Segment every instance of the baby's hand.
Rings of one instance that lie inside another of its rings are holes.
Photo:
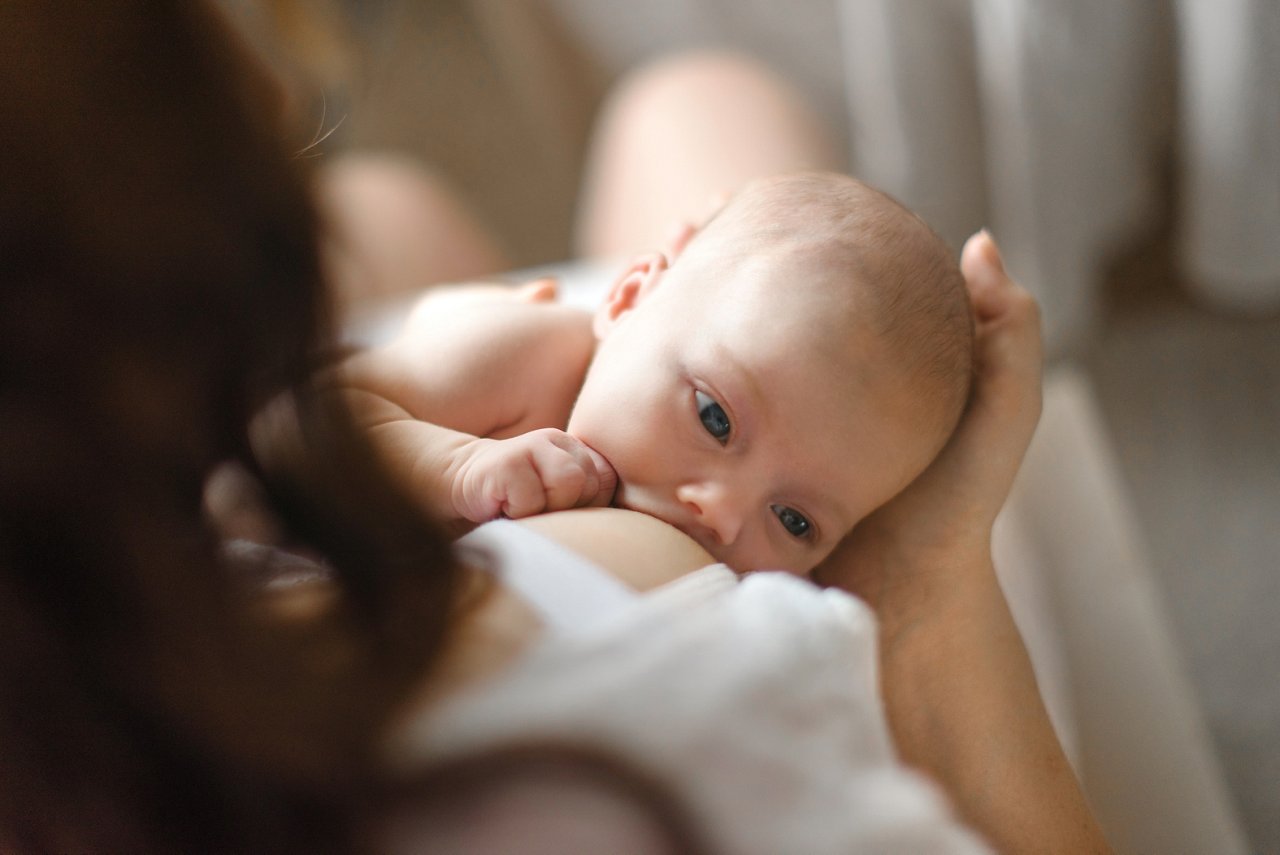
[[[586,506],[605,506],[611,501],[617,480],[616,474],[605,458],[576,438],[558,429],[544,428],[507,439],[478,439],[463,448],[461,462],[454,477],[452,491],[455,511],[460,517],[475,522],[483,522],[497,517],[520,518],[540,513]]]

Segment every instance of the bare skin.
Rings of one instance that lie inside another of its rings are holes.
[[[632,389],[661,354],[633,358],[628,371],[587,370],[603,337],[600,319],[547,303],[550,293],[491,288],[481,289],[476,301],[428,295],[395,343],[352,360],[333,379],[385,450],[409,491],[459,532],[499,515],[515,518],[561,509],[616,503],[656,515],[686,532],[719,559],[740,571],[768,568],[807,573],[862,516],[900,490],[938,452],[945,435],[922,435],[912,400],[895,401],[895,390],[913,385],[896,376],[869,377],[876,356],[864,345],[853,364],[866,377],[858,412],[798,413],[839,400],[828,393],[854,371],[838,368],[824,354],[802,361],[807,370],[772,379],[773,410],[792,412],[785,425],[780,417],[769,442],[752,442],[753,457],[731,470],[692,452],[676,458],[673,451],[690,443],[669,440],[664,432],[686,415],[640,404]],[[824,128],[795,92],[756,66],[726,55],[710,55],[648,68],[618,88],[598,125],[582,201],[580,251],[589,255],[644,251],[618,281],[640,282],[643,294],[676,263],[689,239],[726,195],[756,177],[805,169],[838,169],[839,160]],[[367,267],[425,280],[443,272],[428,269],[428,253],[392,251],[376,221],[388,216],[367,202],[388,193],[387,163],[357,160],[330,173],[328,184],[363,204],[349,229],[372,260]],[[795,306],[794,265],[780,266],[773,287],[793,295],[784,304],[758,306],[726,341],[757,343],[789,315],[799,330],[766,368],[777,374],[814,327]],[[460,254],[483,266],[474,224],[438,185],[416,220],[443,219],[449,260]],[[709,324],[745,299],[736,279],[734,292],[701,309],[677,337],[664,317],[642,348],[665,333],[677,348],[708,335]],[[645,315],[636,293],[616,288],[606,317]],[[619,428],[647,415],[651,424],[623,438]],[[721,144],[743,134],[752,144]],[[362,173],[373,189],[358,189]],[[801,391],[794,377],[813,386]]]
[[[970,407],[947,447],[930,468],[902,494],[862,523],[815,574],[822,582],[846,589],[870,603],[879,618],[884,691],[891,728],[905,761],[928,771],[944,785],[964,818],[1004,852],[1106,853],[1111,851],[1056,738],[1041,699],[1027,653],[996,578],[990,551],[991,527],[1009,491],[1039,416],[1041,347],[1038,310],[1033,298],[1005,275],[996,246],[984,232],[969,239],[961,260],[978,318],[978,381]]]
[[[514,290],[498,286],[442,291],[428,295],[414,311],[402,333],[386,345],[349,358],[326,378],[334,392],[343,395],[408,489],[436,517],[452,523],[458,532],[495,517],[520,518],[548,511],[609,503],[615,482],[614,470],[602,456],[563,430],[594,349],[590,315],[580,310],[548,302],[553,292],[535,287]]]
[[[1003,852],[1110,852],[1109,848],[1062,753],[1040,699],[1027,655],[993,572],[990,550],[991,525],[1006,497],[1039,416],[1040,335],[1035,301],[1005,275],[993,242],[982,234],[967,243],[962,264],[978,319],[978,375],[972,403],[942,454],[905,491],[865,520],[814,573],[821,582],[855,593],[874,607],[880,622],[882,680],[890,725],[905,761],[926,771],[943,785],[965,820]],[[640,77],[603,124],[594,164],[596,179],[585,189],[585,209],[609,225],[607,238],[580,231],[584,252],[605,253],[651,245],[656,233],[677,248],[701,221],[707,199],[756,175],[813,163],[805,158],[825,147],[814,144],[810,118],[793,134],[789,120],[767,125],[777,144],[769,158],[741,157],[744,125],[705,123],[705,143],[720,164],[738,164],[739,170],[703,170],[703,164],[653,156],[655,151],[608,140],[618,127],[666,125],[672,138],[681,138],[681,121],[699,118],[661,105],[710,81],[733,84],[740,119],[748,121],[756,98],[767,115],[782,90],[744,62],[704,56],[665,64],[660,75]],[[701,566],[706,557],[690,539],[653,518],[624,511],[589,510],[560,513],[527,521],[643,590]],[[501,669],[541,632],[535,618],[514,638],[484,627],[485,603],[477,606],[470,665],[455,672],[461,682]],[[679,198],[659,192],[622,197],[608,190],[631,176],[659,174],[656,163],[669,167],[658,187],[680,187]],[[633,207],[636,217],[612,216],[610,205]],[[737,127],[731,135],[715,137],[715,127]],[[636,548],[600,548],[621,542]]]
[[[723,219],[716,224],[734,237],[696,245],[670,265],[661,254],[642,255],[624,271],[595,315],[549,301],[547,289],[486,287],[448,289],[427,295],[394,341],[351,358],[330,376],[411,491],[432,513],[463,528],[501,516],[517,519],[543,512],[610,503],[656,516],[691,536],[713,556],[740,572],[771,568],[806,574],[866,515],[889,499],[923,470],[945,441],[946,429],[930,416],[929,399],[887,354],[887,346],[857,314],[846,267],[799,240],[757,252]],[[750,185],[742,194],[757,193],[780,182]]]
[[[982,233],[967,244],[963,265],[979,318],[979,373],[974,401],[949,445],[922,477],[858,528],[816,572],[822,583],[847,590],[872,604],[880,622],[882,678],[890,726],[905,761],[927,772],[944,786],[963,818],[1003,852],[1105,853],[1111,851],[1061,750],[1039,696],[1030,663],[995,576],[990,553],[991,525],[1004,501],[1038,420],[1040,347],[1038,312],[1033,299],[1005,275],[993,243]],[[650,516],[614,509],[590,509],[539,516],[522,522],[577,551],[640,591],[650,590],[707,564],[712,558],[685,535]],[[498,585],[463,616],[459,638],[424,703],[501,671],[542,634],[540,622]]]
[[[872,604],[880,621],[882,674],[890,724],[905,760],[941,781],[965,819],[1003,852],[1107,852],[1111,851],[1062,752],[1040,698],[1026,652],[995,577],[990,552],[991,525],[1003,503],[1039,417],[1041,352],[1037,307],[1029,294],[1007,278],[990,237],[978,234],[967,244],[961,261],[978,319],[978,378],[971,405],[943,453],[906,491],[861,523],[814,574],[820,580],[852,592]],[[738,182],[832,154],[815,119],[753,65],[715,54],[672,59],[624,84],[596,134],[593,181],[585,190],[580,248],[585,254],[630,250],[658,233],[680,242],[704,219],[707,202]],[[667,155],[696,134],[704,158],[660,156],[661,148],[628,145],[635,127],[668,144]],[[732,91],[736,97],[719,101],[727,121],[711,121],[688,105],[708,102],[698,91]],[[767,147],[746,144],[763,133]]]

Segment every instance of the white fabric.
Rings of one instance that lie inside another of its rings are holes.
[[[609,620],[633,605],[638,596],[636,592],[583,558],[517,523],[507,520],[496,520],[479,527],[456,542],[455,549],[462,555],[472,552],[480,554],[481,560],[473,564],[492,568],[505,584],[536,610],[546,626],[556,633],[568,634],[589,633],[600,622]]]
[[[740,853],[981,853],[987,848],[949,817],[947,806],[932,785],[896,762],[878,692],[874,619],[868,607],[843,593],[821,590],[788,574],[761,573],[739,580],[723,565],[713,565],[635,599],[586,631],[550,632],[503,675],[426,712],[394,741],[391,760],[409,768],[423,759],[536,739],[602,746],[656,774],[690,805],[721,851]],[[509,562],[504,573],[544,580],[550,594],[569,596],[582,579],[577,573],[559,579],[553,571],[581,560],[550,541],[532,552],[516,549],[508,554],[543,566],[531,574]],[[489,538],[507,537],[511,525],[490,530]]]

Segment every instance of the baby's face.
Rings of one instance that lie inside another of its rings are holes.
[[[607,326],[569,422],[568,430],[608,458],[619,476],[614,505],[649,513],[681,529],[721,561],[740,572],[769,568],[804,573],[816,566],[861,519],[896,494],[923,469],[942,442],[934,428],[921,429],[921,403],[901,385],[873,336],[864,330],[817,317],[820,302],[807,298],[808,288],[765,264],[736,269],[729,287],[677,288],[675,282],[641,293]]]

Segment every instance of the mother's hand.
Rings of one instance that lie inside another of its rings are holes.
[[[893,594],[927,585],[930,578],[951,575],[972,567],[990,567],[990,529],[1008,494],[1041,412],[1040,377],[1042,358],[1038,308],[1033,298],[1007,276],[992,238],[984,230],[969,238],[960,260],[976,319],[975,384],[961,421],[938,458],[902,493],[862,522],[814,573],[819,582],[847,589],[870,603],[877,611],[902,604]]]

